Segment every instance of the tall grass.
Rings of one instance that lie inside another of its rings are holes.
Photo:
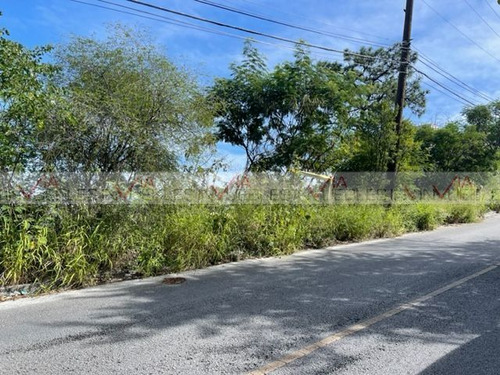
[[[320,247],[340,242],[392,236],[411,231],[432,229],[442,224],[472,222],[478,220],[485,211],[485,206],[473,204],[442,204],[420,202],[409,204],[398,204],[388,207],[366,204],[322,205],[139,205],[65,206],[4,206],[0,208],[0,280],[2,284],[32,283],[37,282],[48,288],[91,285],[127,272],[133,272],[148,275],[192,269],[248,257],[259,257],[289,254],[306,247]]]

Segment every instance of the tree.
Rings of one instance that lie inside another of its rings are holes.
[[[423,165],[425,171],[477,172],[493,171],[498,169],[500,158],[500,102],[496,101],[485,105],[480,105],[464,108],[463,113],[465,121],[448,123],[444,128],[434,129],[429,125],[419,126],[416,136],[416,140],[421,143],[422,151],[427,157]]]
[[[218,139],[243,148],[246,154],[247,162],[246,169],[250,169],[258,163],[259,159],[264,158],[273,151],[272,140],[269,136],[271,130],[265,117],[266,107],[264,95],[269,76],[265,60],[250,43],[246,41],[243,52],[244,58],[240,65],[231,64],[230,69],[232,74],[230,79],[217,79],[211,89],[210,94],[212,100],[216,106],[216,122]]]
[[[407,121],[403,122],[400,136],[395,132],[395,111],[394,102],[396,94],[400,60],[401,44],[396,44],[389,48],[382,48],[376,49],[364,47],[357,51],[346,50],[344,58],[346,64],[343,68],[345,74],[354,74],[360,97],[357,101],[357,106],[353,109],[351,116],[356,119],[356,136],[359,146],[353,157],[348,164],[348,169],[356,171],[386,171],[397,155],[399,170],[413,170],[418,168],[419,155],[419,145],[414,142],[414,126]],[[406,105],[416,115],[423,115],[425,108],[427,91],[422,89],[420,78],[414,76],[414,71],[410,67],[406,89]],[[417,54],[413,52],[410,55],[410,63],[416,62]]]
[[[344,56],[345,65],[344,70],[355,74],[357,84],[365,88],[363,105],[358,109],[363,110],[370,110],[371,105],[378,104],[383,102],[394,103],[396,95],[399,70],[400,64],[401,44],[398,43],[388,48],[382,48],[374,49],[370,47],[362,47],[356,51],[346,50]],[[417,53],[412,51],[409,60],[410,66],[408,72],[405,97],[406,106],[415,114],[419,116],[423,114],[425,110],[427,90],[422,89],[421,84],[421,77],[415,77],[415,71],[411,67],[418,59]]]
[[[350,143],[345,140],[351,136],[349,121],[349,102],[356,97],[354,81],[340,71],[337,65],[312,61],[306,49],[297,46],[293,61],[279,64],[272,71],[268,71],[265,60],[248,41],[244,48],[244,59],[241,65],[231,65],[232,76],[228,79],[217,79],[211,91],[212,96],[218,104],[216,123],[220,140],[242,147],[245,151],[247,158],[247,169],[260,170],[274,170],[285,169],[293,165],[313,171],[325,171],[332,170],[344,161],[349,153]]]
[[[497,150],[500,148],[500,101],[495,101],[485,105],[479,105],[471,107],[467,107],[463,112],[464,115],[468,123],[476,127],[478,131],[483,132],[487,134],[487,146],[494,148]]]
[[[50,47],[40,47],[31,50],[18,43],[8,39],[8,31],[0,28],[0,171],[14,171],[21,170],[27,167],[32,158],[36,155],[35,136],[36,131],[43,128],[45,115],[51,104],[51,96],[53,92],[47,82],[48,78],[55,72],[54,66],[42,62],[44,55],[50,51]]]
[[[172,64],[142,31],[125,28],[117,25],[105,40],[83,37],[73,37],[70,42],[57,48],[55,55],[55,60],[60,70],[54,81],[66,94],[48,118],[47,125],[40,137],[42,157],[47,166],[61,170],[114,172],[119,171],[168,171],[176,169],[182,159],[198,153],[211,141],[209,129],[211,122],[210,112],[204,94],[191,74]]]
[[[439,129],[434,129],[428,125],[423,126],[419,128],[416,135],[416,139],[421,142],[423,151],[427,154],[426,166],[425,171],[450,172],[474,172],[491,171],[496,169],[496,163],[497,159],[495,150],[491,148],[487,147],[488,136],[485,132],[479,131],[475,125],[466,125],[462,126],[454,121]]]

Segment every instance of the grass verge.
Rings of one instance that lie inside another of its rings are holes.
[[[454,223],[469,223],[479,220],[488,208],[476,203],[450,203],[420,202],[409,204],[396,204],[389,207],[371,204],[319,205],[120,205],[84,206],[4,206],[0,208],[0,284],[39,283],[46,289],[92,285],[126,274],[149,276],[164,273],[177,272],[252,257],[262,257],[289,254],[307,247],[318,248],[336,243],[394,236],[409,232],[433,229],[440,225]]]

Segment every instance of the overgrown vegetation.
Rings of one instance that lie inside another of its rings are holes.
[[[485,211],[485,207],[469,204],[455,204],[417,203],[386,208],[380,205],[261,205],[118,205],[67,207],[61,206],[45,207],[33,206],[1,208],[2,226],[0,233],[0,270],[2,284],[41,282],[47,287],[79,286],[92,284],[128,273],[147,275],[197,268],[243,258],[284,255],[308,247],[320,247],[337,243],[398,235],[406,232],[432,229],[445,223],[464,223],[478,220]]]
[[[208,158],[218,139],[242,148],[247,158],[247,170],[288,172],[293,167],[324,173],[343,171],[386,171],[397,157],[400,171],[494,171],[498,169],[500,119],[498,102],[465,109],[463,120],[438,129],[405,121],[396,150],[393,97],[395,92],[400,46],[375,50],[363,47],[356,55],[346,52],[344,64],[312,60],[306,47],[299,44],[293,59],[271,68],[250,42],[245,45],[243,62],[231,66],[231,77],[217,79],[210,87],[201,87],[195,75],[171,62],[154,43],[138,31],[116,26],[105,40],[78,36],[53,50],[47,47],[31,50],[9,39],[7,31],[0,29],[0,172],[7,177],[17,172],[64,172],[108,174],[113,172],[218,171],[219,164]],[[339,242],[391,236],[412,231],[432,229],[441,224],[478,221],[486,208],[483,204],[426,202],[394,204],[389,207],[378,204],[203,204],[191,205],[147,204],[84,205],[68,204],[4,204],[0,209],[0,284],[41,282],[45,287],[82,286],[130,273],[150,275],[196,268],[242,258],[288,254],[306,247],[319,247]],[[410,70],[406,105],[417,115],[424,113],[426,92],[420,88],[420,80]],[[419,57],[412,52],[412,62]]]

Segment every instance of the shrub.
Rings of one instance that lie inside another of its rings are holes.
[[[192,269],[248,257],[273,256],[292,253],[305,247],[323,247],[337,242],[352,241],[397,235],[409,231],[433,229],[444,223],[463,223],[477,221],[486,210],[486,206],[467,203],[420,202],[408,204],[394,204],[389,207],[373,204],[343,204],[331,205],[313,204],[291,205],[157,205],[153,204],[85,206],[4,206],[0,208],[2,227],[0,231],[0,281],[4,284],[41,282],[46,288],[88,285],[128,272],[135,272],[148,275]]]

